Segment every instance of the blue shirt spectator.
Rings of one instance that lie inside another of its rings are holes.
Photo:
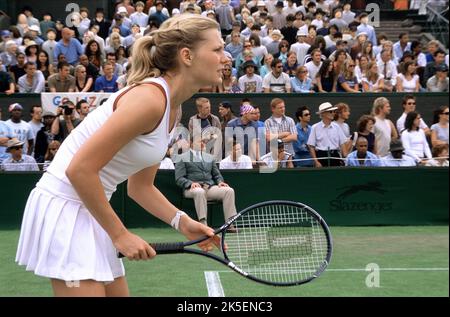
[[[382,166],[378,157],[374,154],[368,151],[366,152],[366,156],[362,158],[358,158],[357,151],[353,151],[347,156],[346,161],[346,165],[349,166],[356,166],[373,167],[377,167]],[[364,164],[360,164],[360,160],[364,160]]]
[[[54,52],[53,51],[54,60],[58,60],[58,55],[62,54],[66,57],[66,61],[73,66],[79,62],[79,58],[84,52],[80,42],[72,37],[73,31],[68,28],[64,28],[61,33],[62,38],[56,45]]]
[[[98,77],[95,82],[95,91],[98,92],[114,92],[118,91],[117,79],[118,77],[114,75],[112,77],[109,81],[105,75]]]
[[[6,152],[6,144],[7,140],[12,138],[13,136],[11,131],[9,127],[4,121],[0,121],[0,163],[1,165],[2,161],[10,157],[10,154]],[[1,114],[1,108],[0,110],[0,116]]]
[[[293,77],[292,76],[291,81],[292,92],[301,93],[309,93],[311,92],[312,80],[308,77],[306,77],[302,82],[299,78],[295,77]]]
[[[294,159],[299,161],[294,161],[294,166],[314,166],[314,162],[311,160],[303,160],[306,159],[311,159],[311,157],[307,143],[312,127],[308,124],[303,128],[300,122],[296,124],[297,136],[297,141],[293,142],[294,152]]]

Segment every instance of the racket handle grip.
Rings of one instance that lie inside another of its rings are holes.
[[[151,243],[150,246],[154,249],[157,254],[166,254],[179,253],[183,253],[184,251],[184,243],[182,242],[178,242],[176,243]],[[119,251],[118,256],[120,258],[126,257],[121,253]]]

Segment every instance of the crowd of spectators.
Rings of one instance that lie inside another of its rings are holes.
[[[369,24],[367,13],[353,10],[350,4],[345,1],[211,0],[132,1],[124,0],[117,3],[111,21],[101,8],[92,13],[86,7],[72,13],[72,26],[66,26],[50,14],[44,14],[41,21],[34,17],[32,8],[26,6],[17,17],[17,24],[0,31],[0,93],[83,92],[114,92],[126,85],[127,72],[131,67],[133,43],[157,28],[170,16],[187,13],[204,15],[218,21],[224,41],[224,50],[229,59],[223,70],[223,83],[216,87],[203,87],[202,92],[240,93],[389,92],[449,92],[448,57],[437,41],[430,41],[424,49],[419,41],[410,41],[407,33],[400,33],[395,44]],[[221,132],[223,167],[238,166],[246,169],[250,166],[285,167],[360,165],[368,166],[445,165],[449,161],[437,157],[448,157],[448,105],[437,110],[430,129],[415,110],[415,97],[407,95],[403,102],[404,113],[395,123],[388,119],[390,112],[389,100],[385,97],[375,98],[371,115],[354,118],[358,129],[351,131],[347,123],[352,111],[344,102],[334,105],[324,102],[316,111],[322,121],[311,126],[309,122],[315,110],[301,106],[292,117],[286,115],[284,100],[276,97],[270,102],[271,116],[261,121],[259,107],[247,99],[243,100],[238,113],[233,113],[231,104],[225,101],[220,104],[217,116],[211,113],[211,105],[208,99],[200,98],[196,101],[198,113],[185,126],[192,133],[197,123],[202,133],[212,127]],[[23,107],[17,103],[8,106],[10,120],[0,122],[0,163],[11,165],[32,159],[48,165],[63,140],[88,114],[89,105],[83,100],[76,104],[64,99],[56,113],[44,112],[41,106],[32,106],[30,122],[22,121]],[[255,129],[254,137],[245,135],[227,151],[227,129],[238,129]],[[176,140],[165,159],[169,167],[176,147],[189,147]],[[21,147],[21,156],[14,151]]]
[[[300,93],[325,92],[391,92],[448,91],[448,54],[441,50],[439,41],[430,41],[424,49],[420,41],[410,41],[407,33],[399,33],[397,41],[392,42],[383,34],[377,34],[366,12],[353,10],[349,1],[323,0],[319,1],[299,0],[239,0],[157,0],[141,1],[117,0],[112,17],[105,16],[105,11],[100,8],[91,13],[86,7],[70,14],[72,24],[65,26],[65,19],[58,20],[49,13],[43,15],[41,21],[34,17],[32,7],[25,7],[17,17],[17,22],[9,28],[0,31],[0,91],[8,94],[19,93],[62,92],[115,92],[126,84],[126,74],[131,62],[133,43],[139,38],[158,28],[170,16],[187,13],[204,15],[218,21],[224,40],[224,48],[230,63],[223,70],[223,84],[216,87],[204,87],[201,91],[207,92],[242,93],[267,92]]]

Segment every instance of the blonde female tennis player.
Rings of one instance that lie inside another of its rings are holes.
[[[214,20],[196,15],[185,14],[167,20],[160,28],[151,34],[138,40],[133,47],[132,68],[127,87],[114,94],[101,106],[91,113],[64,141],[51,165],[30,194],[25,208],[16,261],[37,275],[50,277],[55,296],[128,296],[129,292],[122,262],[117,257],[118,251],[133,260],[146,260],[155,257],[155,251],[142,239],[127,230],[110,205],[109,200],[118,184],[128,179],[128,192],[131,198],[152,214],[175,227],[190,240],[205,235],[212,237],[199,246],[207,251],[220,243],[220,238],[214,235],[214,231],[180,212],[160,193],[153,183],[160,162],[165,154],[181,104],[204,86],[220,84],[222,70],[227,60],[223,51],[223,42]]]

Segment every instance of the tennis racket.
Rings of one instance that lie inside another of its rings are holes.
[[[206,256],[226,265],[238,273],[254,281],[275,286],[288,286],[304,284],[318,277],[326,268],[330,261],[332,253],[332,238],[328,226],[320,215],[310,207],[299,202],[283,201],[268,201],[253,205],[243,210],[229,220],[214,232],[217,234],[222,233],[221,246],[222,256],[190,247],[209,238],[207,236],[187,242],[167,243],[151,243],[157,254],[163,254],[186,253]],[[237,232],[230,233],[226,230],[233,224]],[[120,253],[118,257],[124,257]],[[226,242],[227,251],[224,247]]]

